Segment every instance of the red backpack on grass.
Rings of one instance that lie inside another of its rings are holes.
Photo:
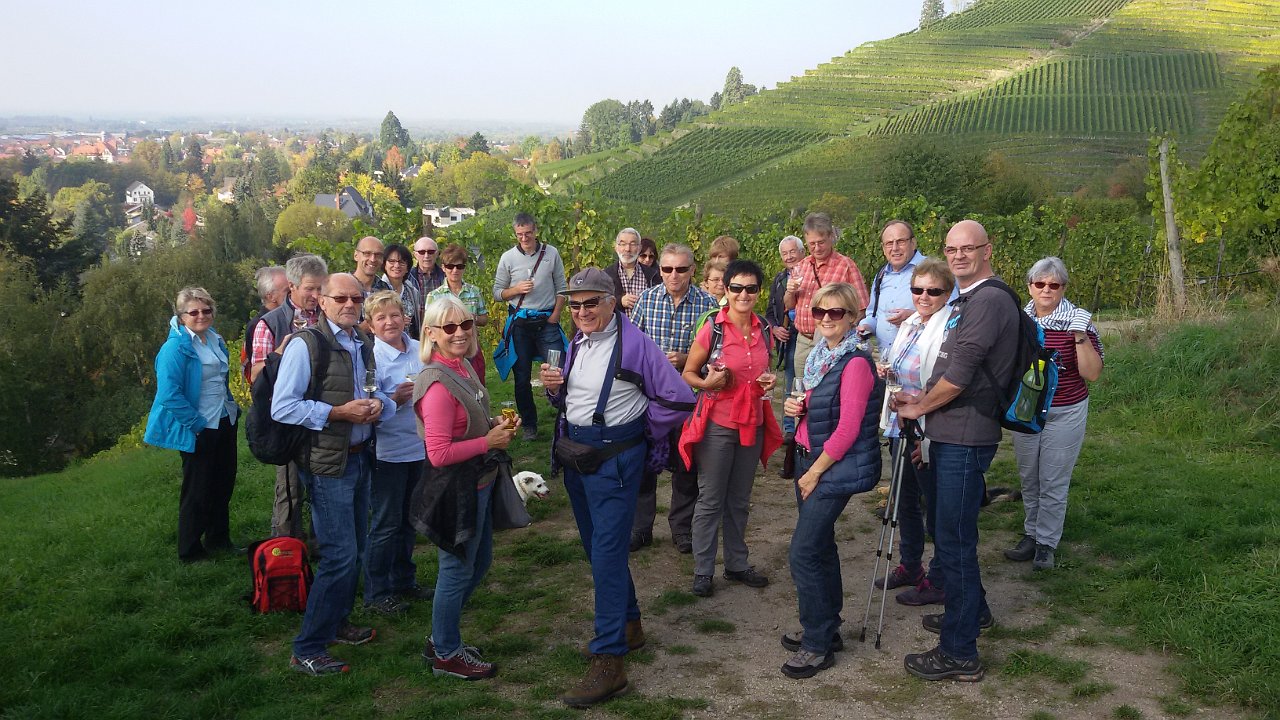
[[[264,613],[279,611],[301,612],[305,610],[309,591],[313,578],[313,574],[306,545],[299,539],[285,536],[273,538],[253,544],[248,552],[252,579],[251,607],[255,612]]]

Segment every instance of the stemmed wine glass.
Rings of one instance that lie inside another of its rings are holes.
[[[377,391],[378,387],[376,377],[376,371],[373,369],[366,369],[364,374],[363,389],[365,392],[371,395]]]

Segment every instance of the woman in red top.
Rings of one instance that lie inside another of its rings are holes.
[[[698,406],[685,428],[679,448],[688,463],[689,448],[694,445],[699,473],[699,493],[692,523],[694,573],[693,594],[704,597],[712,595],[719,532],[723,524],[725,579],[760,588],[769,582],[750,565],[744,536],[757,461],[762,464],[781,443],[781,433],[766,396],[776,383],[776,375],[770,368],[770,341],[764,323],[753,310],[765,277],[761,268],[750,260],[733,260],[726,268],[728,302],[710,322],[702,327],[691,346],[683,377],[696,390],[701,390]]]

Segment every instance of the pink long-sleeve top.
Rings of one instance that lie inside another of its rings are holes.
[[[839,396],[840,416],[836,429],[829,438],[822,449],[833,461],[841,460],[856,440],[875,380],[869,362],[851,361],[846,364],[842,372]],[[812,450],[806,416],[799,423],[796,434],[796,441],[807,449]],[[806,402],[813,392],[811,390],[806,393]]]
[[[483,454],[487,451],[487,441],[485,435],[469,440],[460,440],[467,430],[467,414],[463,406],[442,383],[436,381],[416,404],[416,410],[424,424],[424,443],[428,459],[433,467],[442,467],[464,461]],[[460,360],[447,359],[436,353],[432,359],[464,378],[468,377]]]

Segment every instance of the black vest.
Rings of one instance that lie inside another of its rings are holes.
[[[863,416],[857,437],[849,451],[823,474],[815,492],[823,497],[864,492],[878,484],[881,473],[881,459],[879,429],[879,409],[882,405],[885,388],[884,381],[877,376]],[[842,373],[846,365],[855,358],[859,358],[874,369],[871,357],[862,349],[846,355],[829,370],[812,392],[808,404],[807,418],[809,438],[812,454],[801,463],[806,470],[838,425],[840,417],[839,397]]]

